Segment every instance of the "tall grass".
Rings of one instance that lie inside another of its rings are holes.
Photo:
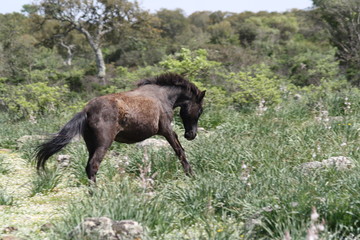
[[[0,189],[0,206],[3,205],[10,206],[14,204],[14,198],[3,190],[4,189]]]
[[[356,161],[359,159],[357,141],[359,137],[357,130],[356,114],[348,116],[346,125],[341,121],[333,121],[325,124],[314,120],[316,113],[307,109],[306,105],[299,107],[294,104],[282,109],[268,111],[265,115],[230,113],[224,114],[222,122],[213,130],[207,133],[200,133],[199,138],[190,143],[181,139],[196,173],[196,178],[184,177],[179,162],[169,149],[150,153],[153,173],[157,173],[152,197],[143,192],[138,181],[139,165],[143,156],[141,150],[129,147],[124,152],[130,156],[131,161],[127,171],[129,175],[118,182],[104,185],[91,197],[71,206],[71,214],[60,232],[77,224],[86,216],[107,216],[117,219],[132,219],[141,222],[148,230],[148,237],[158,239],[260,239],[264,238],[281,239],[287,230],[295,238],[305,238],[312,206],[316,206],[320,214],[326,221],[326,236],[335,238],[352,233],[359,234],[359,222],[360,206],[358,202],[360,189],[358,167],[342,172],[332,169],[304,173],[299,166],[305,162],[325,159],[332,156],[345,155]]]
[[[5,190],[0,188],[0,205],[13,205],[14,201],[13,197],[6,192]],[[2,156],[0,156],[0,174],[8,174],[10,171],[8,164],[5,162],[5,158]]]
[[[39,172],[35,175],[33,177],[31,182],[30,195],[30,196],[34,196],[39,193],[45,194],[55,189],[58,184],[59,184],[61,179],[61,175],[58,169],[54,168],[50,169],[48,168],[47,170],[43,172]]]
[[[2,156],[0,156],[0,174],[7,174],[9,172],[9,168],[6,163],[5,164],[4,157]]]
[[[28,120],[19,121],[15,121],[11,116],[4,112],[1,112],[0,117],[0,125],[5,127],[0,128],[0,147],[2,148],[17,149],[17,140],[21,137],[25,135],[45,135],[57,132],[62,124],[64,123],[63,120],[64,118],[68,118],[68,116],[64,117],[59,115],[48,115],[37,119],[35,123]],[[22,150],[27,150],[26,146]]]

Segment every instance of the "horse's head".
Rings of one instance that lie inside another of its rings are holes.
[[[202,114],[203,108],[202,109],[203,100],[206,91],[202,91],[199,95],[195,96],[190,100],[181,106],[180,115],[181,118],[185,129],[185,132],[184,137],[188,140],[192,140],[196,137],[197,133],[198,120],[201,114]]]

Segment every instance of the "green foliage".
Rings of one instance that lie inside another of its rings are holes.
[[[268,67],[261,65],[248,72],[243,72],[233,73],[229,75],[228,82],[230,86],[232,94],[231,96],[233,101],[235,105],[244,105],[258,103],[261,101],[265,101],[269,105],[279,103],[281,98],[280,85],[280,80],[273,76]]]
[[[231,99],[228,95],[226,91],[223,87],[217,86],[208,85],[198,81],[194,81],[193,83],[200,89],[203,91],[206,90],[206,95],[205,100],[204,100],[207,107],[223,107],[227,106],[231,103]]]
[[[209,31],[211,35],[210,42],[214,44],[234,44],[238,43],[238,40],[234,34],[234,30],[231,26],[230,22],[226,21],[222,21],[222,22],[209,26],[208,31]]]
[[[162,31],[161,34],[163,37],[168,38],[175,39],[175,37],[183,33],[186,28],[188,24],[186,17],[184,15],[183,10],[179,9],[173,10],[162,9],[156,13],[156,15],[159,19],[160,20],[160,24],[159,29]]]
[[[191,24],[195,26],[200,29],[205,30],[206,30],[208,26],[210,23],[210,16],[211,12],[203,11],[199,12],[195,12],[191,14],[188,18]]]
[[[78,92],[84,91],[84,84],[83,80],[85,76],[84,70],[74,70],[64,73],[65,76],[64,77],[67,85],[69,86],[69,90],[71,91]]]
[[[9,112],[13,115],[15,119],[34,117],[38,115],[54,112],[60,107],[63,107],[65,103],[64,99],[68,91],[66,86],[49,86],[45,83],[41,82],[15,86],[16,85],[9,85],[5,84],[4,79],[0,83],[0,87],[1,99],[3,103]]]
[[[313,52],[307,52],[294,58],[294,66],[292,70],[293,74],[292,75],[293,82],[297,85],[302,86],[312,84],[317,85],[321,85],[321,81],[325,80],[330,81],[335,80],[339,72],[338,67],[338,62],[334,60],[334,53],[326,55],[322,54],[317,54]]]
[[[9,171],[7,164],[4,162],[4,159],[1,155],[0,157],[0,174],[7,174]]]
[[[60,33],[54,35],[53,37],[66,36],[72,30],[77,31],[85,37],[92,50],[95,57],[95,61],[97,70],[97,76],[103,80],[106,75],[106,68],[101,46],[107,33],[113,32],[116,30],[125,33],[130,29],[144,29],[148,26],[147,21],[148,14],[139,8],[138,4],[128,1],[117,0],[107,1],[90,1],[92,2],[66,1],[43,0],[39,2],[39,13],[46,17],[45,20],[49,20],[57,22],[62,26]],[[140,25],[140,27],[135,27],[132,23],[137,21],[145,23]],[[92,24],[86,24],[92,21]]]
[[[60,182],[61,178],[61,175],[59,169],[55,168],[53,169],[47,169],[47,171],[43,172],[38,172],[33,178],[31,184],[31,191],[30,196],[34,196],[37,194],[45,194],[49,192],[53,191]]]
[[[298,22],[296,18],[295,17],[283,14],[284,15],[275,15],[267,17],[265,17],[261,20],[266,27],[278,30],[279,38],[281,41],[285,41],[290,39],[299,29]]]
[[[284,44],[292,38],[298,30],[298,23],[295,17],[283,14],[268,14],[270,15],[258,16],[252,16],[244,20],[241,24],[237,23],[238,27],[239,38],[242,44],[246,46],[249,44],[254,46],[259,50],[266,54],[272,54],[275,46]]]
[[[324,49],[318,46],[316,46],[311,42],[301,38],[287,43],[287,47],[285,49],[281,49],[276,59],[276,63],[273,67],[274,71],[283,72],[283,74],[287,75],[291,83],[302,87],[312,85],[320,86],[325,82],[335,82],[341,80],[339,62],[335,56],[336,51],[334,48]]]
[[[68,172],[73,176],[71,180],[72,181],[72,185],[79,186],[83,185],[88,186],[89,182],[85,169],[88,159],[88,152],[86,148],[85,144],[81,143],[82,144],[76,144],[68,146],[65,150],[67,154],[70,154],[74,160],[70,162],[70,166],[65,170]]]
[[[324,1],[322,0],[313,0],[314,4],[318,7],[327,28],[331,35],[330,41],[337,49],[337,55],[341,61],[342,65],[347,69],[347,77],[352,83],[358,86],[360,85],[360,75],[357,73],[360,65],[360,57],[359,53],[360,47],[360,40],[358,36],[360,35],[359,23],[360,11],[359,13],[360,3],[358,0],[347,0],[349,1],[339,0]]]
[[[171,148],[142,150],[132,145],[113,144],[98,174],[98,186],[91,197],[86,196],[71,203],[70,210],[50,239],[63,239],[85,217],[108,216],[116,220],[131,219],[139,221],[147,230],[148,239],[282,239],[287,230],[293,239],[304,239],[310,224],[311,207],[316,206],[321,217],[325,219],[326,231],[319,236],[324,239],[343,239],[359,235],[359,167],[355,160],[360,158],[358,147],[359,138],[360,94],[359,89],[350,87],[344,76],[357,84],[358,71],[358,24],[353,24],[358,17],[352,10],[357,1],[314,1],[320,9],[279,13],[260,12],[256,13],[197,12],[186,18],[181,10],[162,10],[153,15],[140,11],[131,19],[137,22],[110,21],[105,29],[113,28],[112,34],[103,34],[100,41],[107,66],[106,84],[99,84],[96,65],[89,60],[91,50],[81,32],[61,36],[61,40],[75,45],[73,66],[64,65],[60,56],[67,57],[69,53],[59,46],[60,38],[51,36],[65,33],[68,29],[62,22],[47,22],[41,32],[34,31],[36,23],[43,22],[45,15],[34,15],[35,8],[26,10],[31,16],[16,14],[1,15],[0,38],[0,108],[8,113],[0,112],[0,147],[17,149],[16,140],[21,136],[57,131],[64,118],[69,119],[72,113],[80,110],[91,97],[131,89],[137,80],[168,72],[175,72],[184,75],[206,93],[204,112],[199,121],[199,126],[205,128],[192,143],[182,139],[183,130],[181,123],[174,126],[197,176],[187,179]],[[68,185],[79,187],[88,186],[88,180],[84,169],[88,158],[86,146],[82,143],[72,143],[64,151],[74,159],[66,169]],[[343,172],[334,168],[314,170],[309,173],[302,171],[301,164],[313,161],[321,161],[332,156],[347,156],[356,164]],[[47,173],[33,179],[32,195],[53,191],[58,186],[60,173],[53,168]],[[69,7],[87,7],[86,3],[63,0],[65,13],[71,12]],[[27,159],[31,159],[31,151],[34,143],[30,143],[17,150]],[[130,12],[140,9],[126,1],[105,1],[103,4],[124,3]],[[0,190],[0,204],[12,205],[13,199]],[[8,168],[0,158],[0,173],[8,174]],[[144,178],[144,168],[150,165],[148,175]],[[88,30],[93,34],[97,28],[96,23]],[[40,3],[54,3],[57,1],[47,0]]]
[[[14,198],[6,193],[6,192],[1,189],[0,190],[0,206],[3,205],[8,206],[12,206],[14,203]]]
[[[324,91],[320,98],[312,98],[316,94],[298,87],[290,88],[286,99],[273,107],[269,106],[263,114],[238,112],[231,108],[206,108],[200,119],[199,125],[208,131],[199,131],[198,136],[194,141],[188,142],[182,137],[183,130],[177,127],[175,129],[193,167],[196,177],[190,178],[184,176],[181,165],[170,147],[157,150],[150,148],[146,150],[130,145],[113,144],[109,153],[101,165],[97,181],[97,188],[91,188],[93,195],[79,198],[73,200],[63,219],[56,219],[57,223],[56,231],[49,233],[49,239],[64,239],[66,234],[87,217],[107,216],[115,220],[131,219],[141,223],[150,239],[242,239],[281,239],[287,230],[293,239],[301,239],[305,237],[310,224],[311,207],[316,206],[321,218],[325,219],[325,231],[320,234],[324,239],[342,239],[353,234],[359,234],[358,218],[360,211],[358,202],[360,186],[357,180],[360,176],[356,161],[360,156],[358,150],[360,104],[358,100],[360,96],[359,89],[340,87],[336,90]],[[52,192],[56,188],[60,193],[65,185],[75,186],[83,188],[89,184],[84,170],[87,160],[87,150],[83,143],[73,142],[64,151],[71,155],[73,160],[61,175],[67,175],[59,181],[66,181],[59,188],[54,168],[50,168],[51,175],[42,179],[32,180],[35,187],[31,194]],[[21,125],[17,123],[3,122],[2,136],[8,136],[7,129],[35,133],[43,126],[47,132],[54,132],[64,117],[53,116],[51,122],[38,118],[39,123],[32,125],[24,121]],[[345,170],[340,171],[332,167],[306,171],[301,167],[303,163],[326,159],[332,156],[345,156],[351,158],[355,164]],[[149,187],[144,189],[141,174],[146,164],[151,164],[149,171]],[[257,73],[269,76],[265,69],[254,68],[253,74]],[[323,111],[328,111],[328,120],[318,120]],[[302,97],[295,99],[291,97],[296,93],[301,93]],[[126,162],[121,160],[127,155]],[[28,151],[22,147],[21,152]],[[144,162],[145,154],[148,160]]]
[[[174,56],[170,56],[165,60],[158,64],[166,70],[166,71],[173,72],[187,76],[190,80],[196,80],[199,78],[206,78],[214,68],[219,67],[221,63],[213,61],[207,60],[207,51],[203,49],[199,49],[194,51],[184,48],[182,48],[180,52],[175,54]],[[202,81],[206,81],[206,79],[201,79]]]
[[[14,14],[0,15],[1,26],[0,27],[0,54],[1,58],[0,65],[0,69],[1,77],[12,77],[15,81],[19,78],[23,77],[22,71],[30,66],[33,60],[34,60],[32,56],[37,49],[33,45],[37,42],[32,35],[27,34],[28,30],[28,22],[25,16],[21,14],[17,13],[12,13]]]
[[[330,110],[332,103],[339,102],[346,96],[355,105],[353,111],[346,116],[346,126],[340,125],[342,119],[319,122],[313,118],[319,113],[315,108],[309,107],[307,99],[283,101],[276,109],[271,108],[262,115],[252,114],[241,114],[226,108],[220,112],[213,109],[203,113],[206,121],[219,122],[218,114],[222,114],[221,124],[207,132],[200,132],[198,138],[190,143],[183,142],[188,157],[196,173],[196,177],[191,179],[184,177],[180,164],[169,148],[158,151],[147,150],[147,155],[151,164],[149,176],[153,176],[152,188],[146,190],[141,187],[140,176],[144,155],[143,151],[132,146],[118,147],[114,145],[112,150],[129,157],[129,162],[122,175],[115,172],[108,174],[104,172],[110,169],[110,162],[105,164],[99,175],[98,186],[93,195],[73,202],[69,213],[58,227],[54,238],[60,238],[87,217],[107,216],[115,220],[132,219],[141,223],[147,230],[148,237],[152,239],[242,239],[281,239],[287,230],[293,239],[305,238],[310,224],[311,207],[315,205],[321,218],[325,219],[325,231],[319,234],[325,239],[338,239],[359,234],[358,216],[360,212],[358,201],[360,185],[356,180],[359,176],[358,165],[342,171],[333,168],[304,171],[301,166],[305,162],[320,161],[331,156],[347,156],[354,160],[359,157],[356,143],[359,139],[358,126],[359,106],[357,102],[358,92],[344,92],[340,95],[330,94],[320,102],[332,117],[335,111]],[[119,184],[108,184],[110,178]]]
[[[159,64],[161,66],[170,71],[179,73],[187,76],[201,89],[207,90],[206,101],[210,106],[214,106],[216,107],[228,105],[232,103],[238,106],[242,105],[257,104],[263,100],[267,102],[267,104],[275,104],[279,102],[281,98],[280,86],[280,82],[267,66],[264,65],[254,66],[247,72],[227,72],[222,69],[220,63],[218,62],[207,60],[207,51],[202,49],[192,52],[187,49],[182,49],[180,53],[174,55],[178,58],[170,57]],[[218,84],[214,86],[211,81],[211,75],[216,76]],[[218,79],[224,79],[223,83]]]
[[[236,110],[230,107],[228,108],[220,107],[206,106],[206,107],[200,119],[199,120],[199,126],[207,130],[209,130],[214,129],[227,121],[228,117],[228,113]]]

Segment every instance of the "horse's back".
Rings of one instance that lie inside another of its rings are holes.
[[[159,100],[153,97],[145,96],[139,93],[131,91],[129,92],[125,92],[107,95],[95,98],[88,103],[85,109],[88,115],[91,127],[95,128],[100,127],[105,124],[98,124],[104,122],[113,126],[113,131],[117,132],[114,140],[121,142],[130,143],[141,141],[158,133],[159,127],[159,122],[161,115],[161,108]]]

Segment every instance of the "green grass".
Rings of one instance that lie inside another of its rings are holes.
[[[341,96],[330,97],[322,105],[329,113],[330,121],[316,121],[320,111],[315,105],[308,102],[285,102],[276,108],[270,109],[263,115],[259,115],[254,112],[243,113],[232,110],[208,110],[201,122],[209,131],[200,133],[194,141],[189,142],[180,137],[188,158],[196,174],[193,178],[186,177],[177,158],[170,147],[159,150],[147,149],[148,162],[144,163],[144,150],[132,145],[114,143],[110,150],[118,154],[108,154],[101,166],[98,175],[97,188],[92,189],[92,195],[69,203],[68,212],[62,221],[57,224],[56,231],[51,235],[50,239],[66,239],[66,234],[86,217],[106,216],[118,220],[130,219],[140,222],[146,229],[146,239],[282,239],[287,230],[293,239],[305,239],[310,223],[311,207],[316,207],[321,219],[325,219],[325,231],[319,234],[323,239],[339,239],[360,235],[360,173],[359,164],[360,158],[359,145],[360,113],[359,104],[355,103],[351,113],[342,111]],[[73,177],[66,180],[73,186],[88,185],[85,169],[87,158],[87,149],[81,141],[69,145],[62,153],[72,155],[71,165],[62,171]],[[335,156],[347,156],[355,162],[351,169],[341,171],[331,168],[307,172],[301,170],[301,164],[313,161],[320,161]],[[154,179],[149,188],[143,188],[141,176],[145,163],[151,165],[151,171],[147,174]],[[176,124],[176,130],[179,136],[183,136],[183,130]],[[119,160],[127,157],[128,164]]]
[[[0,174],[5,174],[9,173],[9,169],[7,165],[4,161],[4,157],[2,156],[0,156]]]
[[[294,239],[304,238],[310,223],[311,206],[316,206],[321,217],[326,220],[326,230],[322,235],[334,239],[350,234],[359,235],[360,204],[358,202],[360,190],[358,164],[352,169],[342,172],[332,169],[317,171],[306,174],[298,168],[302,163],[322,160],[332,156],[348,156],[357,162],[359,158],[357,143],[359,139],[357,128],[359,125],[356,114],[347,117],[346,123],[335,121],[325,123],[314,121],[314,112],[306,112],[307,108],[288,106],[288,108],[268,111],[264,116],[228,112],[224,117],[224,121],[208,133],[202,133],[194,142],[187,142],[181,138],[188,157],[196,173],[196,178],[184,177],[179,162],[170,149],[149,153],[153,169],[151,174],[157,173],[151,197],[140,186],[138,178],[143,152],[133,147],[112,147],[121,153],[128,155],[131,160],[127,170],[127,177],[123,177],[114,182],[104,184],[93,197],[72,205],[69,220],[65,222],[69,229],[80,222],[82,216],[109,216],[115,219],[135,219],[147,227],[149,238],[154,239],[281,239],[288,230]],[[105,174],[100,181],[107,182]]]
[[[14,203],[14,198],[6,193],[6,192],[0,189],[0,207],[1,205],[12,206]]]
[[[3,189],[0,189],[0,205],[13,205],[14,201],[12,196],[8,195]],[[4,157],[2,156],[0,156],[0,174],[8,174],[10,172],[9,167],[4,160]]]
[[[37,194],[42,193],[40,194],[45,194],[54,190],[56,186],[60,183],[61,177],[60,171],[58,169],[54,168],[51,169],[47,168],[46,171],[39,172],[35,175],[33,177],[31,183],[30,196],[34,196]]]

